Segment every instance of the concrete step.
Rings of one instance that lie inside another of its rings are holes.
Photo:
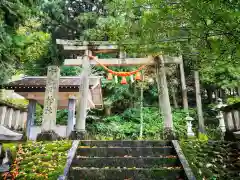
[[[110,147],[114,146],[123,147],[155,147],[170,146],[172,145],[171,141],[139,141],[121,140],[106,141],[90,140],[82,140],[79,145],[82,146],[86,146],[95,147],[93,146],[102,147]]]
[[[97,157],[93,158],[85,157],[76,157],[73,161],[71,165],[73,167],[90,167],[88,168],[95,167],[100,168],[111,167],[115,167],[115,168],[119,167],[124,168],[122,167],[127,167],[146,168],[158,168],[163,167],[180,166],[180,162],[178,158],[175,156],[167,156],[165,157],[144,157],[140,158],[134,157]]]
[[[120,168],[102,169],[98,169],[78,168],[72,168],[69,175],[69,179],[76,180],[166,180],[181,179],[185,179],[180,177],[184,177],[184,171],[181,169],[173,169],[159,168],[153,169],[155,168],[147,169],[126,169]]]
[[[158,157],[164,155],[175,155],[175,151],[173,147],[113,147],[109,148],[105,147],[97,147],[89,148],[79,147],[77,150],[77,155],[83,156],[96,157],[122,157],[126,156],[139,157]]]

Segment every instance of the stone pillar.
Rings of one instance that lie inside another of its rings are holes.
[[[6,115],[5,116],[3,125],[6,127],[8,127],[8,122],[9,118],[10,108],[7,107],[6,111]]]
[[[32,125],[34,125],[35,116],[36,108],[36,100],[29,99],[31,100],[29,100],[28,109],[27,119],[26,128],[26,135],[28,139],[30,136],[30,129]],[[24,124],[24,119],[22,123]]]
[[[14,116],[14,124],[13,122],[14,129],[18,129],[19,127],[19,125],[20,121],[19,123],[20,119],[20,112],[21,114],[20,110],[16,110]]]
[[[47,81],[46,86],[44,103],[43,118],[42,126],[41,130],[42,132],[38,135],[37,140],[53,140],[57,138],[57,134],[54,131],[54,130],[56,126],[56,118],[58,103],[59,80],[60,76],[60,70],[58,66],[49,66],[48,68]]]
[[[20,128],[25,129],[26,127],[27,117],[28,113],[26,112],[21,112],[20,116],[20,120],[19,124]]]
[[[13,108],[7,108],[7,111],[4,122],[4,126],[8,128],[11,128],[12,124],[13,112],[14,112]]]
[[[2,125],[4,125],[5,118],[7,111],[7,107],[5,106],[1,106],[0,109],[0,125],[4,126]]]
[[[75,134],[70,138],[74,139],[83,139],[85,138],[86,124],[86,120],[88,103],[88,99],[89,81],[89,77],[91,69],[90,66],[89,59],[88,55],[91,55],[91,52],[87,50],[86,49],[85,54],[83,61],[83,67],[82,80],[81,84],[79,88],[80,99],[78,101],[78,106],[76,106],[80,109],[77,109],[76,122],[76,130]]]
[[[9,119],[8,127],[11,128],[13,127],[13,123],[12,125],[13,121],[14,116],[13,118],[14,114],[14,109],[12,108],[10,108]]]
[[[75,114],[76,102],[76,98],[74,96],[70,96],[69,98],[68,105],[68,118],[67,131],[66,133],[67,137],[70,136],[71,133],[74,129],[74,120]]]

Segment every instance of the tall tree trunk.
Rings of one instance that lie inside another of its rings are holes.
[[[237,88],[238,96],[240,96],[240,87]]]
[[[215,92],[215,100],[217,103],[218,97],[219,99],[219,94],[218,89],[215,89],[214,94]]]
[[[186,81],[185,77],[184,68],[183,61],[180,65],[180,72],[181,80],[182,92],[183,106],[185,111],[188,112],[188,101],[187,94]]]
[[[209,104],[213,102],[212,95],[213,92],[211,88],[206,88],[208,100],[209,102]]]
[[[159,105],[161,108],[161,113],[163,114],[164,120],[164,138],[167,139],[174,139],[173,125],[171,108],[169,95],[166,77],[164,62],[162,55],[161,57],[157,57],[155,58],[156,64],[156,73],[158,88],[159,101]]]
[[[199,72],[198,71],[194,71],[195,82],[196,94],[197,111],[198,113],[199,129],[200,134],[201,133],[205,133],[204,121],[202,107],[201,95],[200,86]]]

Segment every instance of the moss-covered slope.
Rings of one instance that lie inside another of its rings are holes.
[[[12,164],[12,169],[11,174],[15,179],[20,180],[26,180],[24,179],[31,180],[56,180],[63,172],[66,161],[68,151],[71,147],[71,141],[54,141],[50,142],[29,142],[21,144],[16,144],[15,146],[11,144],[11,148],[16,147],[16,156],[13,166]],[[6,144],[5,147],[9,147],[10,145]]]
[[[240,142],[232,142],[216,141],[212,142],[202,141],[181,141],[181,145],[185,155],[195,175],[199,180],[206,179],[211,180],[220,179],[224,179],[229,180],[233,179],[235,180],[240,179]]]

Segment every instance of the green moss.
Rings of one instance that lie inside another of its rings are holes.
[[[231,146],[232,142],[216,141],[213,142],[197,140],[182,140],[180,144],[187,159],[197,179],[201,180],[203,179],[207,179],[211,180],[216,179],[236,179],[238,176],[238,174],[235,175],[230,172],[235,171],[239,173],[239,170],[236,164],[237,159],[240,156],[235,152],[239,152],[240,142],[235,142],[233,147]],[[229,154],[234,154],[237,156],[230,161]]]
[[[62,174],[65,166],[67,155],[68,150],[71,148],[71,141],[53,141],[51,142],[28,142],[24,144],[23,145],[23,150],[24,154],[20,155],[23,158],[20,164],[20,174],[17,178],[18,180],[22,180],[29,179],[27,180],[41,179],[46,180],[44,179],[55,180],[59,177],[58,176]]]

